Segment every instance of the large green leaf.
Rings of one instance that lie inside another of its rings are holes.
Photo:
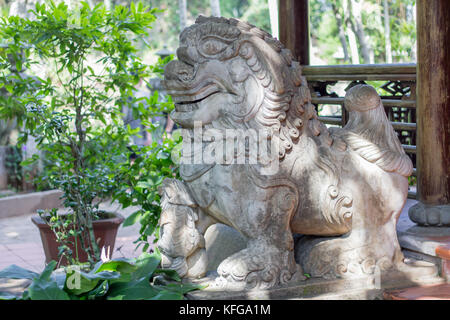
[[[187,283],[171,283],[164,286],[154,286],[161,289],[182,294],[184,294],[194,290],[204,289],[207,286]]]
[[[143,253],[136,259],[136,263],[137,269],[132,275],[133,279],[139,279],[143,277],[145,277],[148,279],[152,276],[154,272],[157,268],[161,260],[160,256],[159,255],[155,253],[151,254],[147,253]]]
[[[163,274],[169,278],[176,281],[181,281],[181,279],[177,272],[175,270],[165,269],[156,269],[154,273],[157,274]]]
[[[96,288],[88,293],[88,299],[96,299],[104,296],[108,293],[109,287],[109,285],[108,280],[105,280],[99,284]]]
[[[53,260],[46,265],[43,271],[39,276],[39,279],[47,281],[51,278],[53,272],[57,264],[57,262]]]
[[[135,224],[140,219],[141,215],[141,210],[139,210],[133,213],[125,219],[122,225],[123,225],[123,227],[129,226]]]
[[[79,295],[90,291],[94,289],[101,280],[107,280],[118,279],[121,277],[120,273],[107,271],[96,272],[92,272],[87,273],[75,269],[67,274],[66,286],[65,287],[68,292],[75,295]]]
[[[109,291],[107,299],[110,300],[140,300],[149,299],[156,296],[161,291],[150,285],[149,279],[146,276],[140,279],[127,282],[120,282],[112,284]]]
[[[118,272],[123,273],[130,273],[136,270],[138,267],[134,265],[127,259],[115,259],[103,263],[96,269],[96,273],[104,271]]]
[[[13,264],[4,269],[0,271],[0,278],[17,279],[29,279],[31,280],[38,277],[39,275],[38,273],[28,270]]]
[[[153,297],[148,299],[149,300],[183,300],[184,298],[183,294],[177,292],[165,290],[161,290],[157,295]]]
[[[68,300],[70,299],[67,293],[58,287],[58,284],[54,281],[48,281],[43,279],[37,278],[39,279],[35,279],[28,289],[28,296],[33,300]]]

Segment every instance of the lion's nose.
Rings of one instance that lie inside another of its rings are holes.
[[[167,64],[164,72],[165,80],[177,80],[183,82],[187,81],[191,79],[192,79],[193,73],[193,67],[178,60],[173,60]]]
[[[199,57],[197,52],[195,48],[191,46],[180,46],[176,51],[178,59],[179,60],[191,66],[194,66]]]

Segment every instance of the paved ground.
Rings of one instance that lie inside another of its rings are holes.
[[[45,262],[45,257],[40,236],[38,229],[31,221],[31,215],[24,215],[22,216],[0,219],[0,270],[12,264],[38,272],[43,270]],[[127,227],[121,226],[118,231],[113,257],[135,257],[140,254],[142,246],[135,251],[136,245],[132,243],[139,237],[139,222],[135,225]],[[124,210],[120,210],[120,205],[116,204],[102,203],[101,208],[110,212],[120,212],[125,218],[136,210],[135,206]]]

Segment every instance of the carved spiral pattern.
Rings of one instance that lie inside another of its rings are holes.
[[[368,258],[364,260],[361,265],[362,271],[367,274],[373,274],[375,269],[376,263],[375,259],[373,258]]]

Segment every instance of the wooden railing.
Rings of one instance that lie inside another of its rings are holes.
[[[379,64],[377,65],[341,65],[319,66],[302,66],[303,74],[308,82],[312,97],[312,102],[316,107],[321,121],[328,125],[345,126],[348,120],[348,114],[343,106],[345,93],[348,89],[357,84],[366,83],[375,87],[380,94],[387,116],[398,135],[404,149],[410,156],[416,168],[416,64],[393,64],[385,65]],[[332,106],[340,106],[339,112],[330,115],[326,110]],[[416,198],[415,186],[410,186],[409,197]],[[417,176],[415,168],[412,177]],[[340,93],[336,88],[341,87]]]

